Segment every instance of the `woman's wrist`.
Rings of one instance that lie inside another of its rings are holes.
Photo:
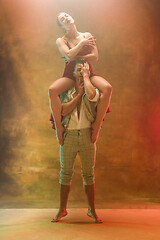
[[[80,42],[81,47],[83,47],[85,44],[85,42],[83,38]]]
[[[81,46],[84,47],[85,46],[89,46],[88,41],[87,43],[86,39],[82,39],[80,42]]]

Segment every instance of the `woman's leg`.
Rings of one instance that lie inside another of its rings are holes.
[[[94,142],[97,140],[102,122],[107,110],[108,106],[109,106],[112,92],[112,86],[103,78],[99,76],[92,76],[91,79],[91,81],[95,87],[99,89],[99,90],[102,94],[101,93],[100,99],[97,105],[97,114],[95,122],[92,125],[92,142]]]
[[[54,119],[56,127],[57,138],[60,145],[63,145],[62,133],[63,133],[65,129],[64,128],[61,123],[61,102],[59,96],[60,94],[69,89],[73,86],[74,82],[73,80],[69,78],[64,77],[62,78],[61,78],[52,83],[52,84],[49,88],[49,93],[50,105],[53,117],[54,117]]]

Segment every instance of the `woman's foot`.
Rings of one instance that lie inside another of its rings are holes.
[[[59,210],[57,214],[53,220],[50,222],[59,222],[61,218],[67,215],[69,213],[65,210],[67,209],[62,209],[64,210]]]
[[[100,219],[99,218],[94,210],[92,213],[90,208],[89,210],[88,208],[87,215],[93,219],[95,223],[102,223],[104,222]]]

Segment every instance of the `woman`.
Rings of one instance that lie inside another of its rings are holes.
[[[49,94],[51,107],[55,122],[56,128],[57,137],[60,145],[63,145],[63,140],[62,135],[65,130],[61,123],[61,104],[59,96],[61,93],[69,89],[73,86],[74,82],[73,72],[76,58],[84,58],[87,62],[94,61],[98,61],[98,53],[94,37],[88,32],[84,33],[78,32],[73,19],[69,14],[62,12],[57,16],[57,21],[58,25],[64,29],[65,33],[63,37],[57,39],[56,42],[57,46],[65,61],[66,65],[64,72],[63,77],[55,81],[49,88]],[[90,65],[90,77],[91,81],[95,87],[99,89],[102,94],[101,95],[100,100],[97,106],[97,116],[95,121],[92,125],[92,142],[95,142],[98,136],[102,122],[109,104],[112,91],[112,86],[103,78],[94,74]]]

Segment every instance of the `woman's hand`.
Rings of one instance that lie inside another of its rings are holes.
[[[85,38],[81,40],[81,44],[84,46],[85,45],[91,46],[92,47],[96,45],[96,39],[92,36]]]

